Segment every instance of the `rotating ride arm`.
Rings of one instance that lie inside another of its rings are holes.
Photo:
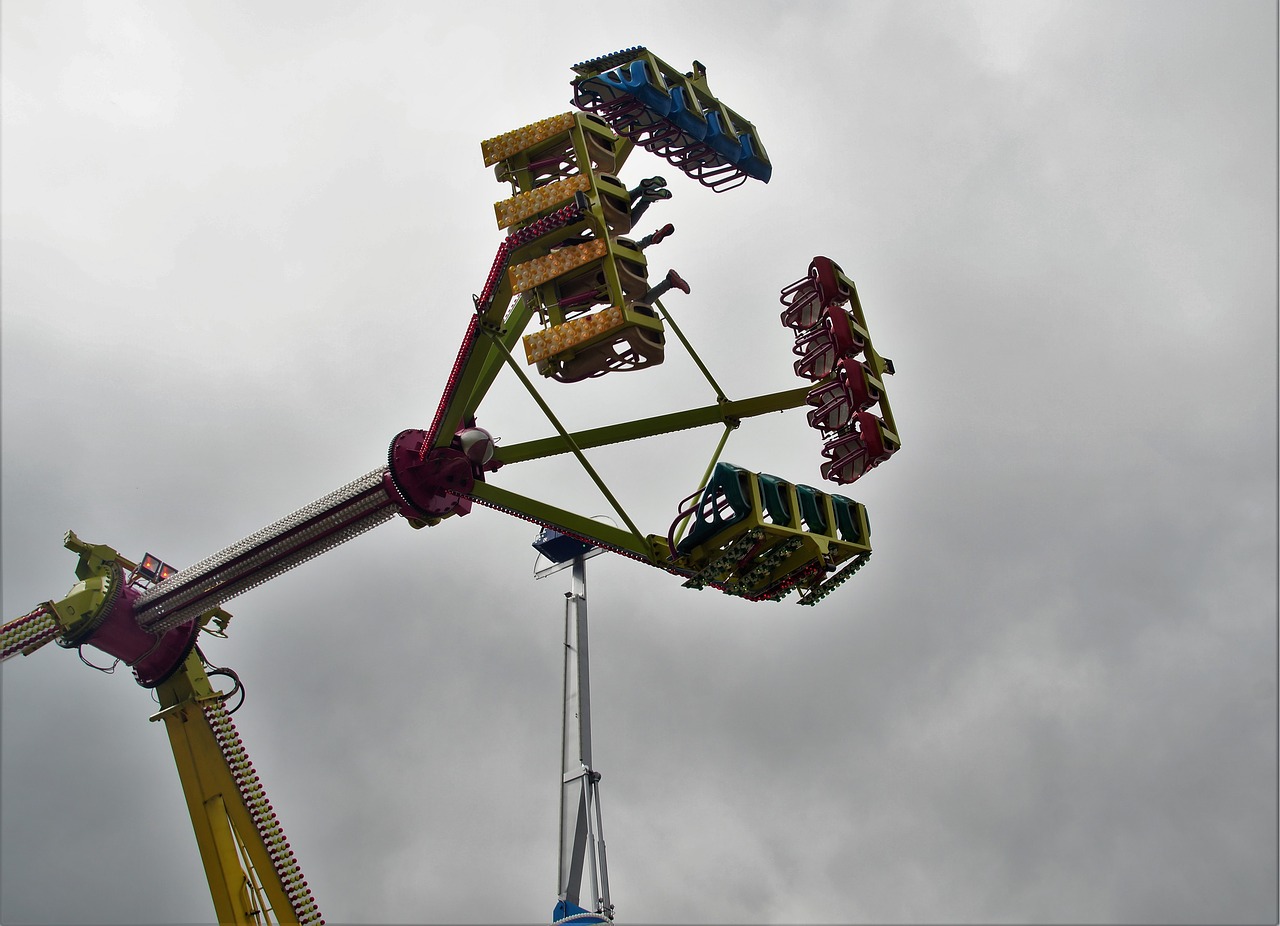
[[[221,922],[315,922],[318,917],[223,708],[224,696],[212,690],[195,640],[203,629],[220,636],[230,616],[221,608],[226,601],[400,514],[416,528],[439,523],[479,502],[682,576],[689,588],[713,587],[752,600],[775,600],[798,590],[801,604],[813,604],[857,571],[871,554],[867,510],[856,501],[719,461],[728,436],[746,418],[808,405],[808,422],[824,436],[822,477],[849,484],[894,454],[901,444],[883,382],[894,366],[874,349],[854,283],[829,258],[814,258],[807,277],[782,290],[782,323],[795,333],[793,368],[807,386],[735,401],[726,397],[660,300],[670,289],[691,290],[673,269],[651,286],[646,252],[675,231],[670,224],[635,239],[635,226],[653,203],[670,198],[664,178],[651,176],[629,190],[615,176],[635,147],[649,151],[716,193],[770,176],[772,167],[753,125],[710,94],[702,64],[683,74],[640,46],[574,65],[573,112],[553,116],[482,142],[483,160],[512,191],[494,210],[504,235],[471,316],[430,427],[402,431],[391,440],[386,464],[189,568],[176,571],[148,555],[140,564],[68,533],[64,544],[79,556],[72,591],[0,627],[0,660],[32,652],[53,640],[68,648],[94,647],[129,665],[140,685],[157,690],[182,780]],[[561,424],[514,358],[518,346],[543,378],[570,384],[612,373],[652,369],[663,362],[668,327],[689,352],[714,392],[715,403],[611,426],[571,431]],[[704,474],[665,534],[642,534],[585,457],[587,449],[708,425],[724,430]],[[499,467],[564,453],[574,454],[627,526],[624,530],[486,482]],[[476,423],[476,411],[504,365],[512,369],[556,428],[553,436],[501,448]]]
[[[894,366],[874,349],[854,283],[829,258],[815,258],[805,278],[782,290],[782,321],[795,335],[793,371],[808,383],[800,388],[738,400],[725,396],[660,299],[673,289],[691,290],[674,269],[651,285],[646,252],[675,231],[669,224],[636,239],[636,225],[654,203],[671,197],[663,177],[645,178],[629,190],[615,176],[635,148],[645,149],[715,192],[770,178],[772,167],[753,124],[712,96],[702,64],[683,74],[640,46],[574,65],[573,112],[556,115],[481,143],[483,158],[512,194],[494,206],[504,236],[471,315],[430,427],[402,431],[392,439],[386,464],[187,569],[175,570],[148,555],[138,564],[68,533],[64,544],[79,556],[74,588],[0,628],[0,660],[33,652],[52,640],[69,649],[90,646],[128,664],[140,686],[156,690],[174,753],[220,923],[317,923],[320,917],[228,716],[224,695],[214,690],[206,666],[196,642],[202,630],[221,636],[230,617],[221,606],[232,598],[399,515],[416,528],[439,523],[479,502],[684,577],[687,588],[713,587],[752,600],[776,600],[797,590],[802,604],[814,604],[858,570],[871,554],[867,509],[855,501],[719,460],[730,433],[748,418],[808,405],[808,421],[824,437],[822,477],[841,485],[851,483],[894,454],[901,444],[883,382]],[[663,363],[668,328],[688,351],[712,388],[714,403],[605,427],[571,431],[561,424],[513,356],[519,346],[542,378],[571,384],[608,374],[651,369]],[[570,703],[587,703],[585,579],[576,572],[565,640],[576,652],[566,663],[564,826],[575,835],[562,846],[560,913],[576,919],[584,859],[596,883],[597,915],[612,919],[587,716],[571,716]],[[724,428],[704,474],[664,534],[643,534],[584,456],[588,449],[708,425]],[[486,482],[502,466],[567,453],[578,459],[627,527],[615,527]],[[511,367],[554,426],[555,435],[501,448],[476,423],[477,410],[502,367]]]
[[[575,65],[574,102],[583,112],[553,116],[482,142],[483,160],[514,195],[494,205],[498,226],[508,231],[480,295],[431,429],[422,434],[416,459],[425,465],[458,453],[458,433],[474,423],[477,409],[504,363],[514,371],[556,430],[555,436],[491,450],[471,460],[471,472],[449,485],[455,508],[431,514],[465,513],[473,500],[686,577],[689,588],[713,587],[753,600],[776,600],[797,589],[803,604],[814,604],[857,571],[870,556],[870,530],[865,508],[850,499],[718,462],[728,436],[747,417],[808,405],[810,423],[825,435],[823,478],[849,484],[897,450],[899,438],[882,384],[893,365],[873,350],[854,285],[829,258],[815,258],[807,278],[782,290],[783,322],[796,333],[794,370],[809,386],[738,401],[726,397],[658,298],[673,288],[690,291],[675,270],[651,287],[645,250],[674,231],[671,225],[636,241],[634,225],[653,201],[670,197],[663,178],[648,178],[629,191],[615,176],[635,146],[644,148],[719,193],[753,178],[767,182],[772,169],[753,125],[710,94],[702,65],[683,75],[641,46]],[[518,342],[542,377],[565,383],[662,364],[668,326],[687,349],[715,392],[716,404],[573,433],[562,425],[512,354]],[[642,534],[584,455],[587,449],[712,424],[725,430],[696,492],[685,500],[667,534]],[[574,454],[626,527],[611,526],[487,482],[486,475],[506,465],[562,453]]]
[[[514,194],[494,207],[499,227],[508,229],[475,307],[430,428],[404,430],[392,440],[387,464],[257,533],[143,591],[122,579],[129,562],[81,549],[80,583],[62,603],[48,602],[2,628],[2,658],[32,650],[61,635],[66,646],[88,642],[128,662],[151,688],[183,661],[202,625],[223,602],[399,514],[418,528],[467,511],[474,499],[688,577],[693,588],[709,585],[752,599],[775,599],[798,587],[809,604],[831,590],[834,568],[846,577],[871,554],[866,512],[857,502],[717,462],[728,435],[744,418],[807,404],[809,422],[825,436],[823,477],[849,484],[893,454],[901,444],[882,382],[894,366],[873,349],[854,283],[829,258],[815,257],[808,276],[783,290],[782,322],[796,333],[794,370],[812,386],[743,400],[728,400],[694,353],[717,396],[716,404],[572,434],[561,425],[521,371],[511,352],[522,339],[527,360],[545,377],[566,383],[659,365],[665,353],[664,318],[687,348],[687,342],[658,297],[672,288],[690,289],[674,271],[650,287],[645,249],[673,231],[669,225],[637,241],[627,236],[650,202],[669,196],[662,178],[650,178],[629,191],[614,176],[636,146],[649,150],[717,192],[772,173],[754,126],[710,94],[703,65],[682,74],[641,46],[575,64],[574,103],[584,112],[556,115],[481,143],[484,160]],[[666,535],[643,535],[621,508],[582,454],[588,448],[716,423],[726,428],[705,475]],[[628,526],[626,532],[486,484],[486,475],[506,464],[566,452],[574,453]],[[475,411],[504,363],[515,370],[556,427],[556,436],[494,451],[492,438],[475,424]],[[542,328],[524,334],[536,316]]]

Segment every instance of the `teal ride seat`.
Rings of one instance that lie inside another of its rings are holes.
[[[807,530],[812,533],[828,535],[828,527],[822,500],[825,494],[810,486],[804,485],[797,485],[796,490],[800,505],[801,515]]]
[[[765,512],[772,523],[784,526],[790,526],[792,521],[788,491],[790,484],[778,477],[762,473],[758,477]]]
[[[747,471],[730,463],[720,462],[715,467],[694,508],[680,511],[676,520],[676,524],[692,511],[693,522],[688,534],[674,548],[678,554],[685,554],[723,530],[746,519],[753,510],[749,480],[752,475]]]
[[[830,496],[835,515],[838,532],[841,539],[847,542],[865,545],[869,543],[869,536],[863,537],[861,526],[864,518],[858,518],[858,503],[844,496],[834,494]]]

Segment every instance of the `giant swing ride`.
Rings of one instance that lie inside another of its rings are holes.
[[[711,94],[702,64],[682,73],[640,46],[575,64],[571,110],[482,141],[483,160],[513,194],[495,205],[497,225],[506,232],[475,303],[431,425],[394,436],[385,464],[200,562],[179,571],[149,554],[137,562],[68,532],[63,545],[78,556],[72,589],[0,628],[0,659],[30,654],[52,640],[68,650],[91,646],[131,666],[138,685],[156,691],[161,708],[151,719],[166,725],[219,923],[322,923],[318,908],[230,717],[240,682],[233,671],[211,665],[198,645],[202,633],[225,636],[228,600],[399,515],[415,528],[438,525],[478,504],[538,523],[557,537],[582,544],[574,559],[576,590],[584,549],[611,551],[676,575],[688,589],[712,588],[753,601],[777,601],[795,592],[799,604],[814,605],[855,574],[872,554],[866,508],[852,499],[719,460],[729,435],[747,418],[807,405],[807,422],[821,434],[823,479],[848,485],[888,458],[901,446],[883,382],[894,366],[874,349],[854,282],[830,258],[814,257],[805,276],[781,290],[781,323],[795,333],[793,370],[805,383],[789,391],[732,400],[721,391],[661,300],[671,289],[691,290],[674,270],[651,282],[645,251],[672,232],[670,224],[636,238],[637,224],[652,203],[672,196],[663,178],[650,176],[628,190],[617,175],[634,148],[645,149],[717,193],[770,177],[772,167],[753,125]],[[668,329],[693,357],[715,399],[697,407],[580,431],[567,431],[522,367],[532,365],[543,378],[566,384],[662,364]],[[592,448],[717,424],[723,431],[695,491],[680,503],[665,533],[643,533],[626,513],[584,454]],[[571,454],[598,487],[624,526],[615,526],[500,487],[500,469],[520,462]],[[538,404],[556,433],[541,439],[501,447],[476,423],[479,406],[503,367],[509,368]],[[556,919],[613,920],[606,887],[591,912],[580,905],[582,804],[562,827],[561,885]],[[214,688],[219,675],[233,683],[227,693]],[[598,780],[584,759],[582,782]]]

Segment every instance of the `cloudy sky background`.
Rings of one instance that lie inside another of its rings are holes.
[[[736,398],[796,385],[775,295],[823,253],[856,279],[876,344],[898,367],[889,385],[904,450],[849,492],[870,508],[876,554],[862,574],[817,608],[742,603],[610,555],[589,563],[595,748],[619,922],[1275,922],[1276,918],[1276,12],[1273,3],[658,4],[551,8],[525,4],[61,3],[8,0],[1,15],[3,617],[12,619],[75,581],[63,532],[186,566],[381,464],[395,432],[427,425],[499,239],[490,204],[506,194],[480,160],[479,140],[567,109],[571,63],[641,42],[678,67],[704,61],[714,93],[755,122],[775,165],[774,179],[717,196],[639,151],[622,180],[662,174],[676,194],[645,217],[678,233],[648,254],[658,273],[676,267],[694,289],[666,301],[725,389]],[[206,643],[208,657],[241,673],[249,700],[235,717],[329,923],[546,922],[555,899],[563,576],[533,581],[532,526],[481,508],[428,531],[390,523],[232,603],[231,639]],[[0,918],[6,924],[204,922],[213,914],[167,740],[126,669],[105,677],[54,646],[2,668]],[[719,437],[709,430],[592,455],[641,528],[663,533]],[[709,402],[693,366],[674,345],[661,369],[543,391],[574,428]],[[729,441],[726,460],[819,486],[820,440],[795,412],[748,423]],[[607,507],[568,460],[504,469],[494,482],[595,515]],[[551,433],[519,388],[502,379],[481,408],[479,421],[508,443]]]

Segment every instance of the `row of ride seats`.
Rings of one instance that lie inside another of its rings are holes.
[[[892,364],[879,356],[872,347],[854,285],[832,260],[819,256],[811,262],[807,276],[781,290],[782,324],[795,332],[793,369],[798,376],[820,383],[807,396],[809,424],[824,434],[822,476],[841,485],[853,482],[897,451],[899,443],[884,390],[882,375],[893,372]],[[877,405],[882,415],[878,416],[868,410]]]
[[[706,486],[684,500],[666,538],[673,555],[694,570],[714,560],[748,532],[757,531],[760,537],[748,547],[743,560],[721,565],[725,572],[711,578],[731,583],[759,572],[743,592],[754,596],[806,571],[819,581],[829,568],[870,550],[870,527],[864,505],[843,496],[825,493],[810,486],[793,484],[769,474],[751,472],[728,462],[717,463]],[[772,556],[776,564],[763,571],[755,567]],[[676,533],[688,518],[688,533],[677,541]],[[777,554],[783,544],[788,544],[788,552]]]
[[[713,189],[727,189],[741,184],[748,176],[768,183],[773,168],[753,125],[714,97],[707,87],[705,67],[695,60],[692,71],[683,74],[640,46],[573,66],[579,77],[574,80],[574,105],[603,117],[618,132]]]
[[[631,196],[615,175],[631,147],[598,117],[583,113],[564,113],[481,142],[486,165],[494,165],[498,181],[512,184],[514,196],[494,205],[499,227],[518,230],[574,202],[586,203],[583,218],[513,254],[509,275],[512,294],[535,299],[542,329],[525,336],[526,357],[545,376],[568,382],[661,364],[666,343],[662,322],[645,297],[650,292],[647,261],[640,247],[625,235],[631,231]]]

